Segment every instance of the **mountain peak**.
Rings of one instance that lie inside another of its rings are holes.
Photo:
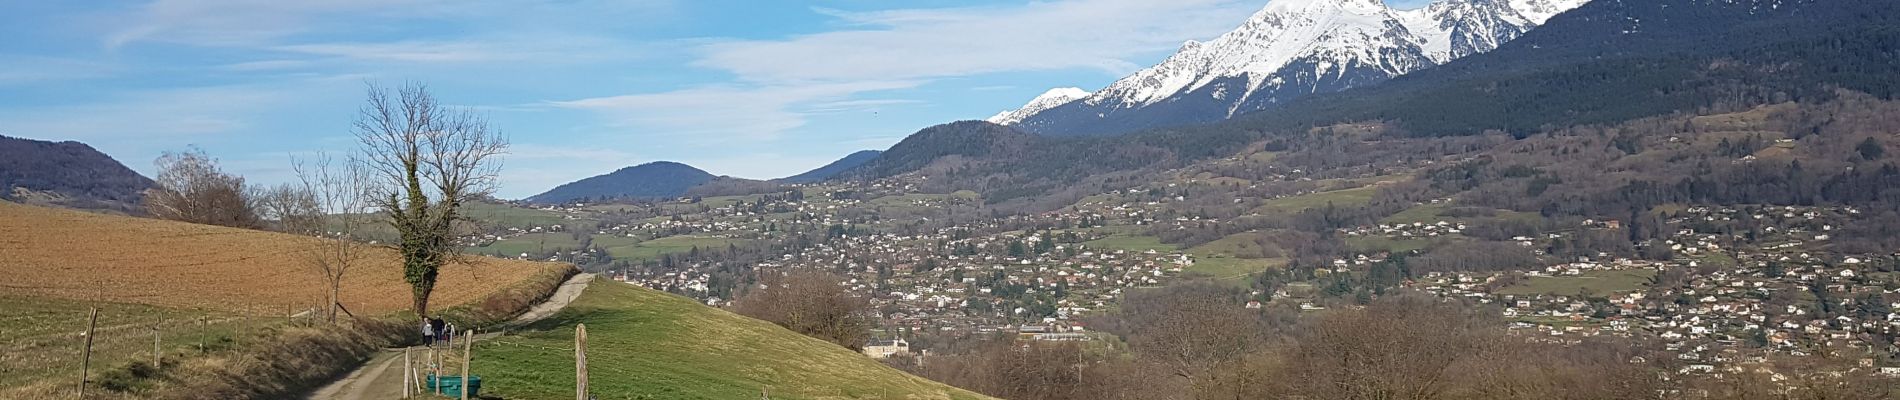
[[[1056,107],[1088,97],[1091,93],[1083,89],[1072,87],[1050,89],[1036,97],[1022,107],[1015,110],[1005,111],[990,117],[986,121],[1002,125],[1008,125],[1016,123],[1028,116]]]
[[[535,203],[566,203],[587,199],[648,198],[666,198],[683,196],[688,190],[717,178],[710,173],[682,163],[667,161],[657,161],[619,169],[610,173],[592,177],[561,185],[541,194],[530,197],[525,200]]]
[[[1115,134],[1159,126],[1211,122],[1278,105],[1303,95],[1330,92],[1381,82],[1387,79],[1493,49],[1531,29],[1548,16],[1578,6],[1587,0],[1439,0],[1423,9],[1396,11],[1379,0],[1273,0],[1235,29],[1207,42],[1186,42],[1180,51],[1158,64],[1121,79],[1080,101],[1071,101],[1011,120],[994,119],[1033,133],[1055,135]]]

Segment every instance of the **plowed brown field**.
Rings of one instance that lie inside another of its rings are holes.
[[[22,205],[0,201],[0,295],[130,303],[280,316],[287,308],[306,309],[322,304],[323,288],[319,275],[308,267],[300,253],[316,243],[314,239],[293,235],[100,214]],[[372,260],[351,271],[341,293],[343,304],[359,316],[387,314],[411,308],[411,295],[403,276],[398,255],[393,249],[377,248]],[[530,277],[550,264],[483,258],[470,265],[445,266],[431,301],[432,310],[471,302]]]

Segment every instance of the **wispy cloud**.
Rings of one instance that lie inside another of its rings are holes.
[[[729,71],[746,80],[758,82],[810,81],[845,81],[877,77],[881,79],[926,79],[1000,72],[1092,68],[1119,75],[1139,67],[1127,61],[1130,57],[1177,48],[1183,38],[1207,38],[1223,33],[1259,6],[1257,2],[1226,0],[1067,0],[1031,3],[1026,5],[857,12],[818,10],[856,28],[794,37],[786,40],[734,41],[707,45],[697,65]]]
[[[552,102],[554,106],[596,112],[616,127],[642,130],[649,135],[693,135],[707,137],[709,144],[727,140],[762,140],[774,138],[788,131],[805,125],[807,113],[814,112],[805,105],[840,101],[849,96],[859,93],[911,88],[920,83],[915,81],[857,81],[853,82],[785,85],[750,87],[731,85],[711,85],[660,93],[627,95]]]
[[[228,0],[156,0],[121,18],[123,28],[105,37],[104,44],[107,48],[117,48],[133,42],[154,41],[208,45],[253,45],[265,43],[296,34],[309,32],[327,24],[323,17],[339,15],[353,15],[367,17],[411,16],[440,9],[430,6],[441,4],[443,0],[336,0],[314,1]]]
[[[20,84],[45,83],[82,79],[105,77],[117,72],[120,68],[103,62],[68,58],[6,54],[0,54],[0,86]]]

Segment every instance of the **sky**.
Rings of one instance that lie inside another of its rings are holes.
[[[858,150],[887,148],[912,132],[940,123],[983,118],[1020,105],[1049,88],[1071,86],[1094,90],[1167,57],[1186,40],[1208,40],[1238,25],[1268,0],[788,1],[728,0],[161,0],[129,1],[0,1],[0,92],[0,135],[87,143],[150,177],[159,154],[196,147],[218,159],[225,169],[262,185],[293,180],[292,159],[351,152],[355,145],[351,127],[369,85],[425,84],[443,104],[466,108],[488,119],[512,144],[501,169],[499,198],[522,198],[570,181],[652,161],[679,161],[722,175],[766,180],[801,173]],[[1415,7],[1425,0],[1391,0],[1396,7]]]

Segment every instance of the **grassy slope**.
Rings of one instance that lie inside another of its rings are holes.
[[[1251,232],[1242,232],[1186,250],[1196,257],[1195,264],[1186,269],[1189,272],[1204,274],[1224,281],[1237,282],[1244,282],[1249,275],[1273,268],[1285,266],[1288,260],[1284,258],[1237,258],[1236,254],[1259,253],[1254,247],[1259,245],[1254,240],[1262,234]]]
[[[1550,294],[1554,295],[1577,296],[1586,288],[1598,295],[1604,295],[1642,290],[1656,273],[1652,270],[1625,270],[1623,271],[1594,271],[1585,273],[1579,276],[1549,277],[1531,277],[1520,283],[1499,290],[1498,294],[1517,295]]]
[[[1378,189],[1375,185],[1358,188],[1316,193],[1305,195],[1287,197],[1269,200],[1259,208],[1255,209],[1254,213],[1268,214],[1281,213],[1288,214],[1300,212],[1309,209],[1321,208],[1331,204],[1340,207],[1364,205],[1369,202]]]
[[[574,325],[585,323],[589,333],[590,388],[602,399],[738,399],[759,397],[761,390],[768,390],[773,399],[981,399],[985,397],[908,375],[841,347],[794,333],[769,323],[710,308],[689,299],[602,279],[594,284],[570,306],[553,317],[529,327],[527,332],[477,343],[474,372],[484,378],[483,394],[510,399],[564,399],[573,397],[574,365],[572,350]]]

